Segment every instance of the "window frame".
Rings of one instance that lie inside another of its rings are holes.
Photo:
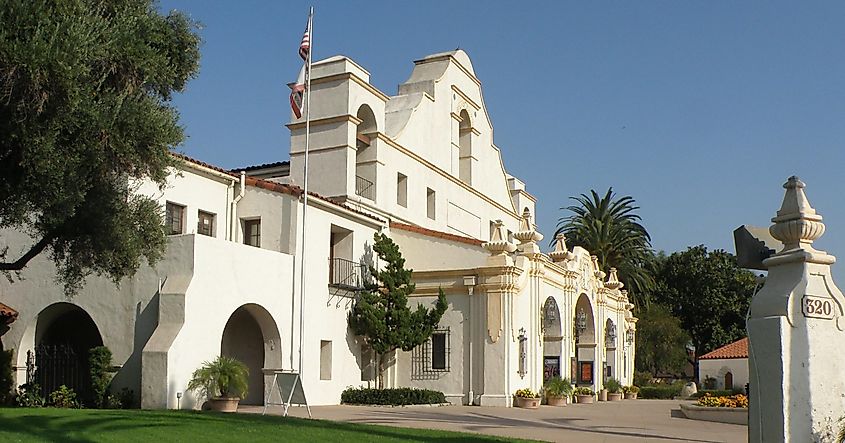
[[[197,234],[211,237],[215,237],[216,214],[206,211],[200,209],[197,213],[198,214],[197,223]],[[208,231],[209,233],[204,233],[203,222],[206,218],[210,220]]]
[[[255,218],[248,218],[242,219],[243,233],[243,244],[251,246],[261,248],[261,220],[260,216]],[[252,226],[257,226],[257,231],[255,235],[252,234],[249,228]],[[251,240],[253,237],[257,237],[256,243],[252,243]]]
[[[166,231],[166,235],[180,235],[185,233],[185,224],[186,206],[175,202],[166,201],[165,208],[165,217],[164,224]],[[179,213],[179,227],[178,232],[173,229],[173,218],[171,209],[177,209]]]

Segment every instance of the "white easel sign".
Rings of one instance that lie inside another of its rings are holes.
[[[809,295],[805,295],[802,300],[802,311],[805,317],[812,318],[816,318],[830,320],[834,319],[835,313],[835,306],[833,300],[827,297],[822,297]]]

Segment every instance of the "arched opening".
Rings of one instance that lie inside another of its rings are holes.
[[[376,177],[376,158],[375,149],[371,147],[371,137],[377,130],[377,125],[374,114],[371,108],[366,105],[362,105],[357,112],[356,117],[361,120],[356,129],[356,178],[355,191],[356,195],[366,198],[375,201]]]
[[[596,355],[596,345],[595,322],[592,305],[589,298],[586,294],[581,294],[578,299],[575,305],[574,320],[574,333],[576,350],[574,360],[576,363],[573,373],[578,375],[575,380],[578,385],[591,386],[595,383],[596,370],[595,365]]]
[[[724,389],[727,390],[732,390],[733,388],[733,375],[731,372],[727,372],[724,376]]]
[[[241,400],[241,404],[254,405],[260,405],[264,404],[266,384],[263,368],[276,369],[281,368],[281,358],[280,339],[277,325],[267,310],[256,304],[246,304],[235,310],[230,317],[224,329],[221,342],[221,355],[234,358],[244,363],[249,368],[249,379],[247,395]]]
[[[462,110],[459,115],[461,120],[459,126],[459,178],[461,180],[468,184],[472,184],[472,126],[469,114],[466,110]]]
[[[40,386],[42,395],[46,398],[51,393],[64,385],[74,390],[83,403],[90,404],[93,399],[89,362],[89,350],[104,344],[99,330],[90,315],[80,307],[70,303],[60,302],[49,306],[39,313],[36,320],[35,339],[35,370],[33,376],[34,382]]]
[[[553,377],[557,376],[561,376],[562,340],[562,331],[560,313],[557,303],[553,297],[548,297],[546,300],[542,309],[542,314],[544,366],[543,378],[544,382]]]

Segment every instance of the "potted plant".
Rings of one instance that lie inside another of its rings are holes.
[[[639,387],[635,386],[636,385],[632,385],[630,386],[626,386],[622,388],[623,390],[625,400],[626,399],[637,399],[637,395],[639,391]]]
[[[595,393],[591,388],[585,387],[579,387],[574,389],[574,394],[577,400],[577,403],[582,404],[590,404],[594,403],[594,397]]]
[[[609,378],[604,384],[605,389],[608,391],[607,400],[612,401],[621,401],[623,397],[622,389],[622,385],[617,379],[613,378]]]
[[[515,398],[515,404],[517,407],[531,409],[537,409],[540,404],[540,397],[529,388],[525,388],[516,391],[514,396]]]
[[[551,406],[566,406],[568,402],[568,398],[573,394],[573,386],[568,378],[561,379],[560,377],[553,377],[547,381],[544,387],[544,391],[547,400],[547,404]]]
[[[245,364],[231,357],[219,356],[213,361],[205,361],[202,367],[193,372],[192,378],[187,389],[198,393],[200,397],[208,399],[209,408],[214,411],[227,412],[236,412],[240,398],[246,395],[248,382],[248,369]]]

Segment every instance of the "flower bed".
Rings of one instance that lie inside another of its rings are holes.
[[[748,397],[742,394],[738,394],[729,396],[712,396],[706,393],[704,396],[699,398],[697,402],[697,406],[710,407],[739,408],[748,408]]]

